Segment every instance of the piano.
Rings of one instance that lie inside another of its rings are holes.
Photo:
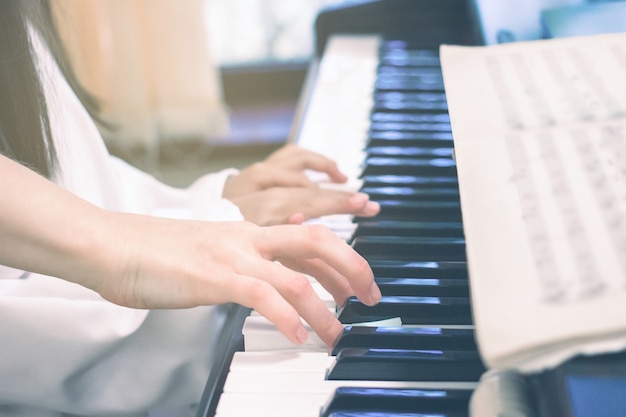
[[[494,36],[499,40],[513,40],[516,31],[485,32],[482,17],[484,0],[373,0],[342,3],[323,10],[316,19],[316,58],[312,64],[292,134],[295,143],[334,158],[354,185],[382,204],[379,216],[367,219],[336,216],[321,219],[369,261],[384,297],[376,307],[366,307],[354,298],[337,307],[319,286],[315,288],[347,327],[334,348],[330,351],[312,333],[306,346],[294,348],[257,313],[236,305],[230,306],[228,324],[221,335],[218,353],[197,412],[197,417],[276,416],[339,416],[469,417],[469,401],[485,369],[474,340],[461,211],[453,148],[453,142],[438,54],[440,44],[479,45]]]

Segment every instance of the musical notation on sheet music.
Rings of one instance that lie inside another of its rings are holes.
[[[518,366],[528,371],[552,365],[581,352],[602,352],[626,346],[621,310],[626,286],[626,170],[624,162],[626,123],[626,78],[624,34],[501,45],[485,48],[444,47],[441,52],[453,131],[468,254],[474,313],[481,350],[490,366]],[[517,329],[514,335],[509,333],[510,325]]]
[[[593,55],[587,50],[583,51],[575,47],[563,48],[546,48],[536,53],[516,53],[486,56],[485,59],[490,79],[498,96],[504,114],[510,129],[520,131],[561,126],[568,123],[610,121],[617,121],[626,119],[626,109],[618,98],[619,90],[608,84],[612,80],[624,78],[624,64],[620,64],[626,54],[626,47],[616,44],[594,51]]]
[[[623,132],[626,125],[626,109],[618,97],[619,91],[611,82],[626,78],[623,65],[618,64],[625,54],[625,47],[617,44],[593,50],[579,48],[574,44],[564,48],[547,46],[540,51],[513,51],[507,54],[493,54],[485,57],[485,64],[510,133],[505,138],[513,173],[511,181],[517,190],[538,280],[543,293],[539,297],[548,303],[558,303],[573,299],[588,298],[610,290],[626,290],[626,278],[611,283],[612,277],[606,277],[597,266],[604,261],[593,248],[597,240],[596,227],[603,228],[621,265],[622,277],[626,277],[626,224],[622,220],[626,215],[626,185],[622,163]],[[585,224],[587,206],[591,204],[604,224]],[[566,272],[557,260],[568,258],[569,267]],[[584,199],[578,194],[581,186],[591,190]],[[619,73],[607,76],[606,72]]]

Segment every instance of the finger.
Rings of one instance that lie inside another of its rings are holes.
[[[363,217],[371,217],[377,214],[380,210],[380,206],[378,203],[369,201],[369,195],[362,193],[351,193],[340,191],[324,189],[315,190],[316,195],[307,206],[303,208],[302,213],[306,219],[311,219],[333,214],[351,214]]]
[[[354,291],[345,277],[344,277],[335,270],[319,259],[295,259],[291,260],[280,261],[285,265],[290,268],[304,273],[313,277],[332,295],[335,302],[339,306],[343,305],[347,298],[354,295]]]
[[[297,258],[312,259],[318,258],[335,270],[348,281],[357,297],[366,304],[373,305],[380,301],[381,293],[374,281],[373,273],[366,260],[362,257],[347,244],[336,236],[330,229],[320,225],[304,225],[300,226],[285,225],[264,228],[260,231],[264,237],[257,242],[258,248],[266,257],[276,259],[286,262]]]
[[[303,223],[306,219],[303,213],[297,213],[288,217],[286,224],[298,225]]]
[[[291,340],[300,343],[304,342],[299,334],[301,322],[295,323],[293,315],[283,317],[283,311],[290,312],[295,310],[297,316],[302,317],[327,345],[331,346],[343,330],[343,326],[314,291],[307,278],[301,274],[293,271],[278,263],[271,261],[258,262],[250,259],[242,258],[238,264],[238,271],[247,271],[260,278],[252,290],[248,289],[252,294],[244,295],[246,302],[271,321]],[[274,296],[276,291],[283,298],[282,302]],[[289,308],[284,306],[285,301],[289,304]]]
[[[370,201],[369,201],[359,210],[354,212],[355,215],[361,217],[371,217],[375,216],[379,213],[381,208],[379,203]]]
[[[315,185],[304,172],[296,172],[280,167],[271,167],[265,172],[260,181],[261,188],[264,189],[275,187],[311,187]]]
[[[268,158],[267,161],[275,164],[279,164],[294,170],[303,170],[308,169],[320,172],[326,173],[332,181],[342,183],[347,181],[347,176],[340,171],[335,161],[321,154],[295,146],[287,146]]]
[[[302,344],[306,341],[308,334],[301,321],[298,313],[294,307],[269,283],[257,278],[245,275],[237,275],[231,278],[236,284],[237,289],[233,291],[227,299],[255,310],[260,314],[269,320],[293,343],[298,344]]]
[[[273,263],[273,272],[264,277],[290,304],[328,346],[331,346],[343,330],[343,326],[333,313],[319,297],[315,292],[307,278],[300,274],[295,274],[283,266],[277,263]],[[281,273],[284,271],[289,271],[289,273]]]
[[[371,201],[370,202],[369,195],[362,193],[355,193],[348,199],[347,204],[347,208],[348,212],[359,216],[366,217],[371,217],[378,214],[380,211],[380,203]]]
[[[315,154],[310,154],[303,162],[302,169],[309,169],[315,171],[322,172],[328,175],[331,181],[338,183],[344,183],[349,179],[346,175],[340,171],[335,161],[332,160],[324,156]]]

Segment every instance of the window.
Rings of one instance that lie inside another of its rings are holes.
[[[340,2],[336,0],[208,0],[207,19],[215,57],[222,66],[250,65],[252,63],[266,64],[309,60],[313,52],[314,20],[321,7]]]

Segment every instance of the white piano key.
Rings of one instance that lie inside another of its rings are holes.
[[[288,339],[268,320],[264,317],[257,315],[251,315],[246,318],[242,331],[244,338],[245,351],[293,350],[328,351],[328,347],[310,327],[309,325],[303,322],[304,326],[308,333],[308,337],[305,343],[301,345],[294,344]]]
[[[370,124],[369,115],[372,107],[380,38],[376,36],[334,36],[328,42],[326,52],[320,64],[315,83],[315,88],[307,104],[306,115],[301,126],[296,143],[300,146],[323,154],[337,161],[340,169],[351,179],[358,179],[364,157],[364,149]]]
[[[273,372],[269,366],[266,372],[247,372],[231,371],[228,375],[224,387],[224,393],[277,393],[281,394],[288,393],[309,393],[330,394],[337,388],[342,386],[388,388],[443,389],[472,389],[476,387],[476,382],[448,381],[379,381],[357,380],[326,380],[327,369],[312,371],[293,372],[279,371]]]
[[[373,102],[373,95],[378,63],[378,52],[381,40],[379,36],[350,36],[338,35],[329,39],[324,56],[319,65],[315,83],[315,88],[307,104],[306,113],[299,130],[296,143],[302,147],[323,154],[336,161],[340,169],[348,178],[347,184],[320,183],[324,187],[353,190],[359,189],[362,182],[359,178],[365,156],[364,150],[370,125],[369,117]],[[356,227],[350,215],[335,215],[312,220],[306,223],[321,223],[332,229],[338,237],[346,241],[350,239]],[[311,179],[319,181],[327,181],[327,176],[310,172]]]
[[[321,410],[321,406],[328,400],[329,395],[325,393],[321,394],[279,394],[268,395],[265,393],[222,393],[216,412],[216,416],[225,417],[248,417],[252,416],[259,417],[271,416],[278,417],[318,417]]]
[[[235,352],[229,369],[233,372],[262,372],[266,373],[283,371],[290,372],[315,371],[322,369],[326,369],[335,361],[334,357],[324,352],[298,351],[288,350],[290,351],[252,352]]]
[[[331,293],[326,290],[318,281],[314,281],[310,283],[314,290],[316,295],[321,299],[328,308],[334,311],[336,308],[336,304],[334,299]]]
[[[396,317],[392,318],[380,320],[366,322],[354,323],[349,324],[353,326],[372,327],[402,327],[402,321],[400,317]],[[412,327],[410,326],[403,326],[406,327]],[[419,326],[414,326],[417,327]]]
[[[313,219],[306,221],[305,224],[323,224],[329,228],[342,239],[347,241],[351,238],[357,226],[357,224],[352,221],[353,217],[352,215],[342,214],[336,214]]]
[[[312,277],[307,276],[312,287],[315,293],[320,299],[331,311],[335,311],[337,306],[333,297],[321,284]],[[259,314],[255,311],[253,311],[254,316]]]
[[[319,187],[321,188],[333,190],[344,191],[351,192],[358,191],[364,181],[356,179],[350,179],[345,183],[339,183],[325,182],[319,183]]]

